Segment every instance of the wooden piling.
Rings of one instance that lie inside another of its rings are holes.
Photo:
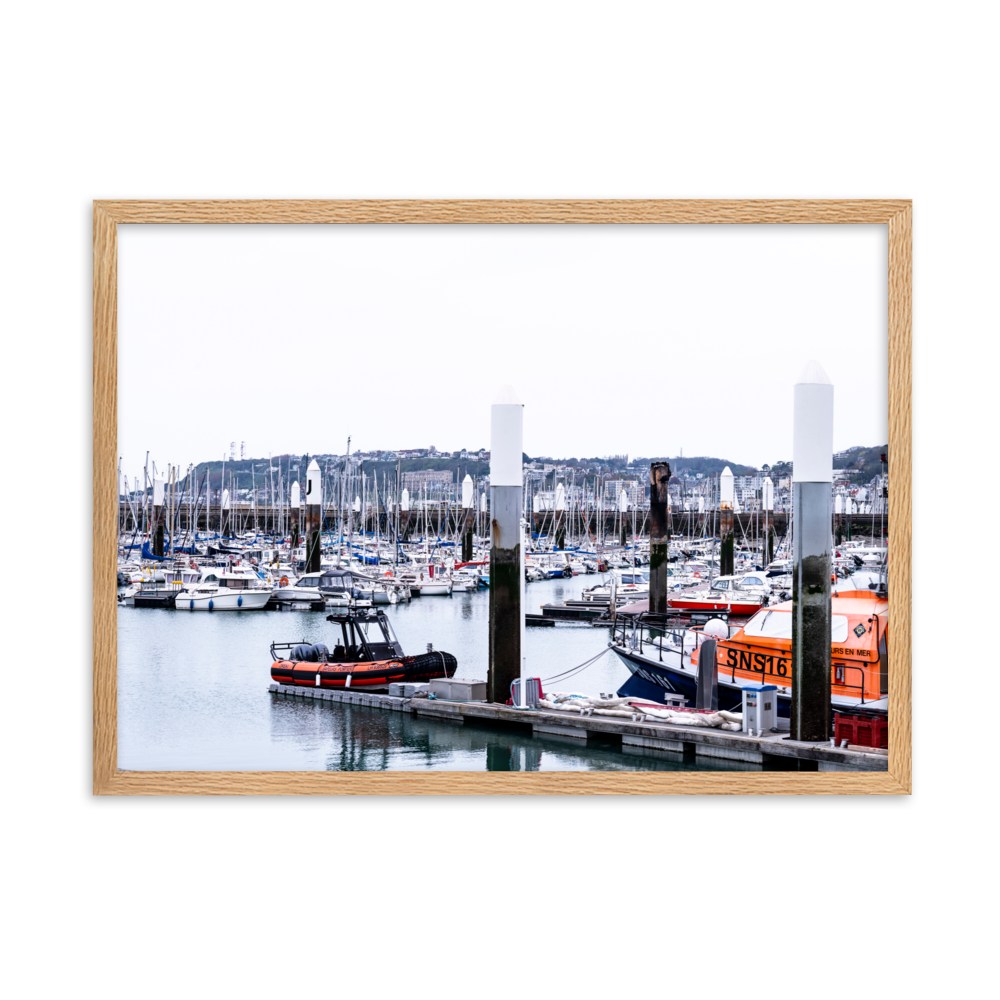
[[[322,486],[321,475],[318,464],[314,458],[309,464],[307,472],[306,505],[306,571],[310,573],[319,573],[321,566]]]
[[[734,476],[727,465],[720,476],[719,496],[720,554],[720,575],[733,575],[735,566],[734,557],[734,535],[733,524],[734,502]]]
[[[650,576],[649,609],[653,613],[666,614],[668,607],[668,565],[670,530],[668,485],[671,473],[669,464],[665,462],[652,462],[650,469]]]
[[[733,575],[735,566],[734,550],[733,509],[723,506],[720,512],[720,575]]]

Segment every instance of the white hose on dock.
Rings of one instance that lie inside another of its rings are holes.
[[[574,712],[631,719],[637,715],[653,718],[675,725],[714,728],[730,731],[740,731],[742,727],[742,714],[722,710],[711,714],[652,707],[639,698],[619,697],[608,698],[592,697],[577,693],[550,692],[538,702],[540,707],[547,710]]]

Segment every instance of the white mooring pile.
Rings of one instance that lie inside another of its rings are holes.
[[[677,725],[714,728],[731,731],[741,731],[743,714],[725,711],[703,713],[653,707],[642,698],[616,697],[596,697],[578,693],[549,692],[538,702],[541,709],[580,713],[582,715],[599,715],[630,719],[635,722],[645,718],[655,719]]]

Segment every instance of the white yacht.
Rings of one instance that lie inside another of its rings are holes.
[[[207,567],[202,569],[198,582],[185,585],[178,593],[174,607],[179,610],[200,610],[204,611],[225,610],[259,610],[264,608],[271,596],[271,589],[265,586],[255,572],[248,567],[223,568],[219,567]]]

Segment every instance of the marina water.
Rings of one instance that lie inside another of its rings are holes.
[[[322,612],[191,612],[118,606],[118,764],[122,770],[615,770],[762,769],[757,765],[721,760],[685,759],[679,754],[636,749],[633,753],[568,738],[534,736],[467,723],[463,725],[431,721],[411,714],[292,698],[269,693],[271,641],[329,642],[331,626]],[[486,679],[490,599],[486,590],[443,597],[423,597],[385,609],[406,654],[424,653],[429,643],[458,657],[457,677]],[[575,623],[527,630],[528,663],[532,673],[547,679],[587,660],[608,646],[609,629]],[[614,692],[628,677],[628,670],[610,651],[576,677],[552,685],[556,691]],[[592,576],[533,582],[527,588],[527,611],[537,613],[542,603],[578,598]]]

